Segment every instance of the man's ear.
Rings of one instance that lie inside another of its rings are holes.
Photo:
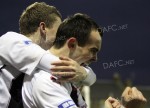
[[[46,40],[46,24],[44,22],[40,22],[39,26],[40,28],[40,33],[43,39]]]
[[[71,49],[71,50],[76,48],[77,44],[77,42],[76,38],[72,37],[73,38],[68,39],[68,43],[67,44],[69,49]]]

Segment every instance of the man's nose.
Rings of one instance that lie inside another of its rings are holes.
[[[97,54],[93,56],[91,60],[92,62],[96,62],[98,58],[97,59]]]

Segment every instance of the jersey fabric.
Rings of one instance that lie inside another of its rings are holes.
[[[0,74],[0,108],[7,108],[10,100],[10,95],[9,90],[11,86],[12,80],[15,78],[22,72],[27,74],[30,75],[36,67],[44,54],[48,53],[37,45],[32,43],[32,41],[26,37],[20,34],[13,32],[9,32],[0,37]],[[5,66],[6,67],[2,68],[1,67]]]
[[[74,102],[70,96],[72,89],[71,83],[63,83],[57,82],[57,81],[54,76],[50,75],[52,74],[45,71],[37,69],[33,75],[31,76],[26,75],[24,81],[22,91],[22,95],[24,106],[24,108],[77,108],[76,104]],[[81,97],[80,91],[78,89],[78,104],[80,108],[84,108],[86,105],[84,101]],[[60,59],[52,54],[51,55],[51,62],[58,60]]]
[[[87,78],[86,76],[85,80],[82,81],[75,84],[78,86],[84,85],[89,86],[93,85],[96,81],[96,75],[93,71],[89,66],[84,66],[84,70],[85,69],[87,73]],[[51,61],[51,55],[48,53],[44,55],[41,60],[38,67],[43,70],[48,71],[49,71],[49,67],[51,67],[49,65]]]
[[[50,61],[50,56],[47,52],[37,45],[33,43],[32,42],[30,39],[23,35],[13,32],[7,32],[7,33],[1,36],[0,39],[0,101],[0,108],[7,108],[11,97],[9,91],[11,87],[12,81],[14,79],[19,75],[22,73],[24,73],[28,75],[31,75],[33,71],[37,68],[43,69],[44,70],[48,72],[50,72],[50,65],[49,67]],[[87,78],[82,82],[80,84],[91,85],[96,81],[96,76],[94,72],[89,67],[85,67],[86,70],[88,74]],[[5,64],[5,68],[4,66]]]

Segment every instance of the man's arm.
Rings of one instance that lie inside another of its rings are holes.
[[[88,66],[86,66],[84,67],[87,73],[87,78],[86,76],[85,80],[81,81],[82,84],[88,86],[89,86],[93,85],[96,81],[96,75],[92,69]]]
[[[55,66],[51,68],[52,72],[52,73],[54,76],[58,76],[58,77],[60,76],[59,80],[62,81],[70,81],[76,83],[78,85],[85,85],[90,86],[95,83],[96,79],[96,75],[95,74],[91,68],[87,66],[82,66],[80,65],[75,61],[67,57],[60,57],[60,60],[62,61],[57,61],[52,63],[52,65],[53,65]],[[62,76],[64,77],[61,77]]]
[[[46,51],[39,46],[33,43],[32,42],[32,41],[23,35],[13,32],[9,32],[0,37],[0,58],[6,66],[10,64],[18,70],[25,73],[29,75],[32,73],[35,68],[40,68],[47,71],[48,72],[50,72],[50,62],[51,58],[47,51]],[[76,67],[79,65],[75,62],[69,61],[70,63],[70,65],[72,65],[75,71],[79,71],[77,72],[76,73],[72,71],[72,75],[76,75],[71,79],[69,80],[75,81],[75,80],[79,82],[79,81],[83,80],[83,84],[84,83],[88,85],[92,85],[95,82],[96,78],[96,76],[93,71],[87,69],[87,73],[84,68],[79,67],[81,68]],[[64,74],[66,73],[62,73],[62,76],[66,75]],[[63,71],[67,70],[64,67]],[[62,66],[65,65],[64,63]],[[68,73],[71,74],[71,72]],[[84,77],[87,76],[86,78]],[[88,79],[90,78],[91,80]],[[61,76],[60,74],[59,76]],[[85,78],[85,82],[84,80]],[[71,64],[72,63],[74,64]]]
[[[47,52],[37,45],[33,43],[32,42],[31,40],[24,36],[20,34],[13,32],[9,32],[0,37],[0,58],[3,62],[6,65],[10,65],[10,64],[18,70],[27,74],[31,74],[32,72],[35,68],[39,62],[42,56]]]

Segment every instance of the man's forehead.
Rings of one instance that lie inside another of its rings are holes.
[[[100,50],[102,41],[102,39],[98,31],[99,30],[92,30],[90,35],[88,44],[92,47],[97,49]]]
[[[92,30],[90,34],[89,41],[90,42],[94,41],[94,42],[98,43],[102,41],[102,39],[98,31],[99,30]]]

